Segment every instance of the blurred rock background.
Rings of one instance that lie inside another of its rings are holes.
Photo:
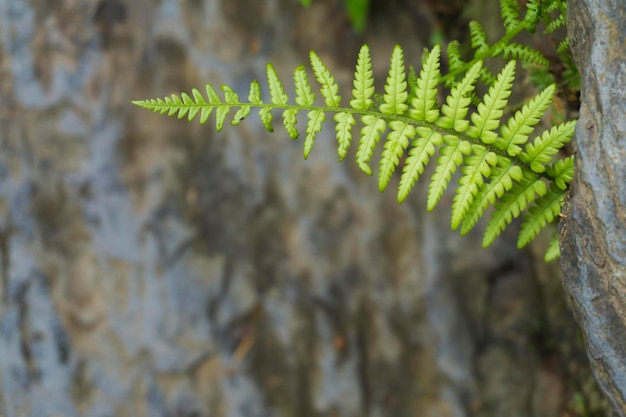
[[[315,48],[348,94],[357,52],[363,42],[371,44],[377,81],[384,82],[390,53],[396,42],[404,46],[407,62],[416,66],[433,33],[463,37],[472,12],[487,25],[500,25],[497,1],[447,2],[395,0],[373,2],[365,33],[355,34],[339,0],[315,0],[307,10],[295,0],[0,0],[0,417],[104,416],[296,416],[555,417],[608,415],[588,368],[579,334],[564,299],[557,263],[544,264],[542,240],[520,253],[515,247],[516,228],[506,232],[488,251],[480,248],[481,232],[462,238],[449,230],[449,203],[435,213],[426,213],[424,184],[400,207],[393,192],[378,194],[375,180],[361,173],[353,162],[338,164],[332,130],[327,126],[308,161],[302,161],[302,141],[290,141],[277,123],[277,133],[267,134],[256,117],[216,135],[211,122],[204,126],[148,113],[132,106],[129,100],[161,96],[211,83],[228,83],[245,96],[251,79],[264,80],[265,63],[271,61],[287,84],[295,67],[308,61],[308,51]]]

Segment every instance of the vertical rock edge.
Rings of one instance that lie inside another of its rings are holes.
[[[568,32],[575,61],[581,74],[581,110],[575,136],[576,168],[574,181],[564,208],[564,218],[560,225],[561,243],[561,265],[566,293],[571,302],[575,317],[582,329],[593,373],[617,416],[626,417],[626,168],[626,57],[624,53],[626,45],[626,13],[621,2],[602,0],[572,0],[569,5]]]

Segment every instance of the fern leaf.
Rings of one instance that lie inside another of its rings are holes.
[[[181,94],[182,98],[175,94],[172,95],[172,100],[178,109],[178,119],[182,119],[187,113],[189,108],[188,105],[186,105],[185,101],[189,100],[189,96],[187,94],[183,93]]]
[[[461,171],[463,175],[459,180],[459,184],[453,201],[451,226],[454,231],[458,228],[467,212],[479,188],[484,182],[483,178],[488,178],[491,174],[491,168],[497,164],[498,158],[494,152],[488,151],[481,145],[472,145],[472,154],[466,157],[464,161],[466,165],[462,167]]]
[[[207,83],[205,87],[210,104],[214,105],[216,108],[216,129],[219,133],[223,128],[226,118],[228,114],[229,108],[223,104],[219,96],[215,90],[212,85]]]
[[[240,102],[238,94],[230,87],[226,85],[222,85],[221,88],[224,93],[224,102],[231,105],[238,105]]]
[[[283,111],[282,118],[283,116],[283,123],[288,134],[291,139],[296,139],[299,137],[299,133],[296,127],[297,121],[297,109],[291,108]]]
[[[485,51],[489,48],[487,41],[487,36],[482,25],[476,21],[471,21],[469,24],[470,35],[471,39],[471,44],[474,49],[476,49],[476,53],[478,54]]]
[[[461,70],[465,63],[461,57],[460,49],[460,45],[458,41],[454,40],[449,43],[446,52],[448,58],[448,62],[449,68],[450,73],[454,73]],[[456,83],[454,77],[447,78],[445,83],[446,87],[450,87]]]
[[[271,107],[267,106],[268,107],[262,107],[259,111],[259,117],[263,125],[268,132],[272,132],[274,131],[273,127],[271,123],[273,119],[271,112]],[[261,98],[260,87],[258,81],[254,81],[250,84],[249,99],[250,103],[258,105],[262,105],[263,103]],[[207,83],[207,92],[209,92],[209,86]],[[208,93],[210,100],[212,94]],[[204,108],[202,117],[204,118]],[[210,114],[210,109],[208,113]],[[208,117],[208,114],[205,116]]]
[[[534,142],[526,144],[525,151],[518,155],[522,161],[528,164],[534,172],[541,173],[546,170],[546,164],[552,160],[552,158],[565,143],[569,142],[574,132],[576,121],[571,121],[553,127],[549,131],[545,131],[542,135],[534,140]]]
[[[220,105],[223,103],[222,102],[219,96],[211,84],[207,83],[205,87],[205,88],[207,95],[210,104],[216,105]]]
[[[414,119],[434,123],[439,117],[439,112],[437,104],[437,86],[439,82],[440,74],[439,70],[440,66],[440,56],[441,50],[438,44],[429,52],[425,61],[419,77],[416,81],[415,86],[415,93],[411,101],[412,108],[409,111],[409,116]]]
[[[230,87],[226,85],[222,85],[221,88],[224,93],[224,102],[233,106],[239,106],[240,102],[238,94]],[[241,118],[242,112],[241,107],[231,121],[231,125],[235,125],[241,122]],[[221,107],[218,107],[218,115],[219,113],[221,118],[220,109],[223,108],[225,109],[223,117],[225,118],[227,116],[231,106],[225,106]],[[249,113],[249,106],[248,111]]]
[[[519,181],[523,175],[522,169],[507,158],[499,156],[497,165],[492,168],[492,172],[488,182],[484,183],[480,188],[464,218],[461,227],[461,235],[467,234],[477,223],[489,205],[492,204],[506,192],[512,188],[514,181]]]
[[[315,99],[315,95],[312,91],[304,66],[300,66],[295,69],[294,75],[294,80],[296,95],[295,102],[299,105],[304,107],[313,106]]]
[[[288,96],[285,92],[284,88],[272,64],[268,62],[267,67],[267,76],[271,102],[276,105],[286,106],[288,102]],[[283,111],[282,118],[283,116],[283,123],[289,135],[292,139],[296,139],[298,136],[298,132],[296,128],[297,118],[297,109],[291,108]]]
[[[519,17],[519,6],[516,0],[500,0],[501,10],[501,15],[506,29],[511,30],[517,26],[520,22]]]
[[[221,101],[211,84],[207,83],[205,87],[209,103],[215,105],[220,105]],[[211,114],[213,110],[214,106],[204,106],[201,111],[200,123],[205,124]]]
[[[550,62],[538,51],[527,46],[512,42],[504,45],[497,49],[497,53],[502,53],[505,59],[514,58],[524,62],[544,66],[549,66]]]
[[[442,138],[441,134],[430,128],[424,127],[418,127],[416,130],[418,138],[414,140],[405,164],[400,181],[397,199],[400,204],[406,199],[413,188],[419,177],[423,172],[426,165],[435,151],[435,146],[439,146],[442,142]]]
[[[357,153],[357,165],[367,174],[372,176],[372,169],[368,164],[371,159],[374,149],[380,140],[381,134],[386,128],[386,124],[384,120],[379,117],[371,115],[364,115],[361,119],[363,125]]]
[[[353,84],[353,97],[350,101],[351,108],[362,110],[368,110],[373,104],[372,97],[375,91],[370,52],[368,45],[363,45],[359,53]]]
[[[272,124],[273,119],[273,115],[271,113],[271,107],[264,107],[259,110],[259,116],[262,123],[266,130],[270,133],[274,131]]]
[[[189,108],[188,121],[192,121],[197,115],[201,109],[201,105],[206,105],[206,101],[202,95],[196,88],[192,89],[192,94],[194,98],[194,100],[192,104],[196,104]]]
[[[352,140],[352,126],[356,124],[356,120],[354,118],[351,113],[346,112],[343,112],[335,114],[334,119],[336,123],[336,135],[338,142],[338,155],[340,160],[344,160],[347,154],[347,152]]]
[[[563,200],[565,196],[565,191],[561,190],[556,185],[551,184],[550,190],[543,196],[535,201],[535,204],[526,212],[523,222],[521,226],[517,244],[517,247],[521,249],[537,236],[538,233],[560,213]]]
[[[356,158],[358,166],[369,175],[373,173],[369,165],[376,147],[388,125],[391,131],[387,134],[379,164],[378,185],[380,192],[387,188],[407,149],[408,154],[399,177],[398,202],[406,199],[438,148],[439,153],[429,186],[427,206],[430,211],[437,205],[458,167],[461,173],[453,200],[451,226],[464,234],[471,230],[490,205],[495,206],[482,243],[489,246],[503,229],[531,203],[535,202],[525,215],[518,243],[523,246],[557,215],[568,185],[573,177],[574,157],[552,161],[557,152],[573,135],[575,122],[561,124],[535,137],[531,143],[528,139],[550,105],[556,87],[552,84],[527,103],[501,126],[501,118],[510,98],[516,63],[509,62],[496,77],[483,64],[483,59],[502,54],[541,63],[542,57],[518,45],[506,43],[534,18],[550,22],[549,10],[563,12],[558,0],[527,0],[528,10],[524,21],[520,23],[516,0],[501,0],[507,33],[498,43],[489,47],[483,28],[477,23],[471,23],[470,30],[475,53],[471,61],[466,63],[461,58],[458,42],[450,42],[448,49],[450,73],[440,74],[441,47],[437,45],[424,53],[419,77],[412,67],[407,78],[403,50],[397,45],[393,51],[383,94],[375,93],[370,49],[365,45],[361,48],[354,76],[350,108],[342,107],[338,84],[318,55],[311,51],[311,68],[318,82],[325,105],[318,106],[303,65],[294,70],[295,104],[289,104],[290,100],[274,67],[267,64],[268,104],[262,101],[259,83],[251,82],[247,102],[242,102],[231,86],[221,85],[221,96],[211,84],[206,84],[206,96],[195,89],[161,98],[132,102],[146,109],[191,120],[199,116],[203,125],[215,110],[217,131],[221,131],[232,108],[237,110],[230,123],[237,124],[249,116],[252,108],[258,108],[260,120],[268,131],[273,131],[273,109],[281,110],[284,125],[291,138],[298,137],[297,118],[300,111],[307,112],[306,133],[303,154],[308,158],[329,112],[334,114],[339,159],[345,159],[352,140],[352,132],[358,114],[362,124]],[[450,86],[451,90],[440,109],[437,98],[439,85],[443,83]],[[475,85],[480,78],[490,87],[482,100],[478,99]],[[473,105],[477,108],[467,117]]]
[[[428,195],[427,208],[430,212],[434,209],[447,187],[451,178],[458,166],[462,164],[465,155],[471,154],[471,146],[469,141],[461,140],[456,136],[450,135],[446,135],[443,139],[444,145],[439,148],[440,155],[437,160],[437,166],[434,173],[431,178]]]
[[[464,119],[468,112],[471,101],[469,94],[475,89],[474,85],[480,73],[483,62],[479,61],[471,67],[461,82],[454,87],[446,100],[446,104],[442,105],[442,112],[444,116],[437,121],[438,125],[444,128],[452,128],[458,132],[464,132],[470,123]]]
[[[499,74],[496,81],[485,96],[482,103],[478,104],[477,111],[472,114],[471,118],[473,125],[468,129],[467,134],[471,137],[479,139],[484,143],[489,144],[496,142],[498,135],[493,131],[499,126],[504,107],[506,106],[510,95],[515,73],[515,61],[510,61]]]
[[[195,88],[192,89],[192,94],[194,98],[196,104],[201,105],[205,105],[206,103],[205,99],[199,91]]]
[[[556,231],[552,236],[547,250],[544,259],[547,262],[554,260],[560,257],[559,237]]]
[[[509,192],[503,195],[500,201],[496,202],[494,211],[486,229],[483,239],[483,247],[488,247],[495,239],[514,218],[517,218],[530,202],[534,201],[537,195],[542,197],[546,192],[546,185],[536,174],[529,171],[524,171],[522,179],[519,182],[515,183]]]
[[[406,103],[408,98],[406,77],[406,73],[404,63],[403,52],[401,47],[396,45],[393,50],[387,80],[384,88],[386,93],[383,96],[383,102],[380,106],[380,111],[385,114],[392,115],[403,115],[406,111],[408,107]]]
[[[248,99],[250,103],[255,104],[262,104],[261,94],[260,90],[260,86],[258,82],[256,81],[252,81],[250,85],[249,94]]]
[[[381,192],[385,190],[389,183],[392,175],[398,165],[400,157],[402,156],[410,141],[415,134],[415,129],[412,125],[405,122],[395,120],[388,123],[391,130],[387,136],[380,162],[378,181],[378,187]]]
[[[285,92],[281,82],[272,64],[268,62],[267,67],[267,74],[268,84],[270,93],[271,103],[278,105],[286,105],[288,100],[288,96]]]
[[[567,189],[568,184],[572,181],[574,173],[574,157],[573,155],[564,159],[560,159],[556,161],[551,165],[547,167],[546,173],[552,178],[554,182],[560,189],[565,190]]]
[[[517,156],[522,150],[521,145],[527,142],[529,135],[534,131],[534,126],[538,123],[550,104],[555,91],[555,85],[551,85],[544,90],[527,103],[510,118],[506,126],[501,126],[500,135],[495,144],[500,149],[506,150],[510,156]]]
[[[569,53],[570,47],[570,45],[569,38],[567,38],[562,41],[559,44],[557,48],[557,53],[561,55],[563,55]]]
[[[240,124],[250,113],[251,109],[252,108],[248,105],[242,105],[233,117],[232,121],[231,119],[231,124],[234,125]]]
[[[494,84],[496,80],[496,78],[492,73],[487,67],[483,67],[481,70],[480,75],[480,80],[484,82],[484,84],[490,86]]]
[[[566,22],[566,15],[565,13],[561,13],[553,20],[549,23],[548,23],[544,32],[545,33],[549,33],[553,32],[558,29],[565,26]]]
[[[313,147],[316,136],[322,129],[323,124],[326,119],[325,113],[320,110],[312,110],[307,113],[308,120],[306,130],[307,135],[304,142],[304,159],[308,159],[308,158]]]
[[[530,33],[534,33],[537,25],[541,17],[541,4],[542,0],[528,0],[526,4],[526,10],[527,8],[526,14],[524,20],[527,29]]]
[[[325,102],[328,107],[339,107],[341,99],[341,95],[338,95],[339,88],[334,78],[321,59],[313,50],[310,54],[311,67],[317,80],[321,86],[320,94],[324,97]]]

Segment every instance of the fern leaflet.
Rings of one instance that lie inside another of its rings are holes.
[[[561,210],[562,203],[566,193],[554,184],[552,184],[550,189],[546,194],[536,201],[534,205],[529,209],[524,217],[524,220],[521,226],[517,246],[521,248],[527,245],[539,232],[546,224],[552,221],[558,215]]]

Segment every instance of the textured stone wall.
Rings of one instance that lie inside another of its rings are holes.
[[[569,18],[573,52],[582,78],[581,114],[576,133],[576,174],[565,212],[567,217],[561,228],[563,257],[562,266],[565,278],[565,286],[584,334],[593,370],[603,390],[607,395],[617,416],[626,416],[626,264],[626,171],[623,164],[626,159],[626,60],[623,53],[626,42],[626,11],[622,4],[610,1],[575,0]]]
[[[515,249],[515,229],[508,232],[489,250],[480,249],[480,230],[464,239],[449,231],[449,208],[426,214],[423,188],[399,207],[392,192],[380,196],[374,180],[361,173],[351,161],[338,165],[331,128],[322,133],[308,161],[302,161],[302,142],[288,140],[280,127],[270,136],[252,116],[240,127],[215,135],[212,123],[205,126],[143,112],[128,102],[202,86],[204,81],[231,84],[242,94],[252,78],[264,79],[265,63],[270,59],[286,81],[315,48],[343,86],[349,86],[357,49],[366,40],[375,54],[374,71],[382,83],[393,44],[400,42],[414,65],[436,18],[426,3],[378,5],[366,35],[354,36],[338,2],[319,0],[306,11],[296,1],[194,0],[0,0],[0,417],[43,416],[433,416],[561,416],[597,410],[601,402],[591,381],[577,331],[564,302],[557,264],[542,264],[541,242],[523,253]]]

